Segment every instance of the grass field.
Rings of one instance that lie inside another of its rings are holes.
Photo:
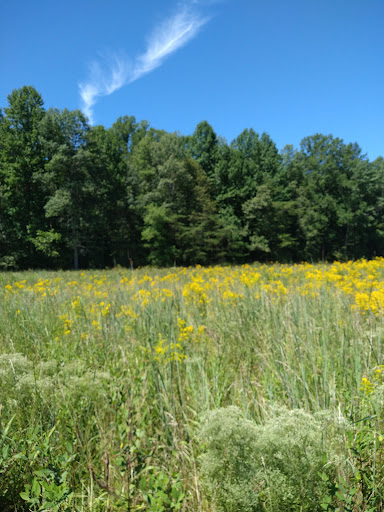
[[[316,510],[382,510],[384,479],[383,420],[384,330],[384,259],[343,263],[287,265],[272,264],[232,267],[152,269],[69,272],[0,273],[0,511],[34,510],[83,511],[131,510],[170,511],[251,510],[256,511],[307,510],[291,499],[293,505],[281,504],[273,494],[273,482],[263,477],[252,486],[257,498],[253,505],[231,505],[215,497],[214,478],[201,454],[212,451],[212,436],[220,436],[220,432],[202,428],[200,423],[218,420],[206,413],[228,406],[234,422],[251,420],[256,429],[269,424],[275,418],[299,408],[315,419],[322,413],[345,424],[332,460],[325,459],[311,478],[324,483]],[[247,466],[247,450],[240,455],[224,445],[220,449],[228,467]],[[222,477],[230,483],[238,477],[224,472]],[[280,452],[277,447],[270,459],[276,461]],[[308,472],[302,464],[302,479]],[[333,467],[332,474],[321,469]]]

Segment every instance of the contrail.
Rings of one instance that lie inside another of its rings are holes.
[[[195,36],[199,29],[209,20],[191,12],[185,8],[172,17],[161,24],[153,33],[150,38],[145,52],[135,59],[133,66],[129,66],[128,60],[114,57],[108,69],[104,68],[97,62],[92,65],[89,80],[85,83],[80,83],[79,88],[82,101],[82,110],[93,125],[93,107],[100,97],[109,95],[124,85],[131,83],[157,68],[164,62],[165,58],[183,46]]]

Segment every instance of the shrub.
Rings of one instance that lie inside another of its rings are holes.
[[[338,458],[334,448],[343,426],[328,414],[312,415],[302,410],[281,410],[262,426],[244,418],[240,410],[234,406],[215,410],[207,414],[203,419],[200,432],[201,439],[205,444],[205,452],[201,457],[201,474],[204,487],[218,512],[260,512],[267,511],[280,512],[309,511],[313,512],[322,510],[323,499],[328,493],[328,482],[318,477],[320,473],[329,476],[329,481],[333,481]],[[332,429],[332,443],[325,434],[328,429]]]

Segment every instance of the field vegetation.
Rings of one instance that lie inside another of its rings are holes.
[[[307,511],[379,511],[384,507],[384,324],[384,259],[343,263],[282,265],[274,264],[129,270],[121,268],[104,271],[34,271],[0,274],[0,510],[5,511],[117,511],[121,510],[254,512]]]

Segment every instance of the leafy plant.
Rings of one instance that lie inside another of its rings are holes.
[[[38,512],[48,511],[63,512],[71,511],[70,507],[73,494],[68,481],[69,471],[74,458],[71,452],[72,450],[69,444],[65,446],[66,451],[59,454],[53,449],[52,436],[56,429],[55,425],[49,432],[41,433],[35,439],[31,438],[29,444],[26,454],[28,458],[26,469],[31,470],[26,475],[26,481],[24,492],[20,492],[20,497],[28,503],[31,510]]]
[[[140,481],[140,489],[143,499],[148,505],[148,510],[152,512],[167,512],[179,510],[181,509],[185,496],[179,474],[177,474],[171,479],[165,472],[158,470],[159,471],[154,471],[147,477],[143,476]]]
[[[201,473],[205,488],[212,500],[217,511],[226,512],[299,511],[303,510],[320,511],[323,498],[329,490],[325,481],[317,477],[321,470],[327,476],[334,476],[336,455],[333,446],[325,441],[324,433],[326,426],[324,415],[316,416],[300,410],[288,411],[284,408],[261,426],[244,418],[240,410],[234,406],[216,410],[206,415],[202,423],[200,435],[205,444],[206,450],[201,457]],[[340,437],[341,427],[329,414],[327,420],[335,435]]]

